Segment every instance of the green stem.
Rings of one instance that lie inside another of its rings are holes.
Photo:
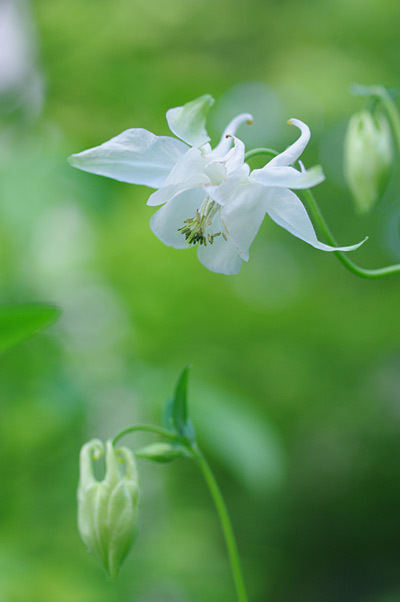
[[[397,144],[398,149],[400,152],[400,116],[395,103],[385,87],[376,85],[370,86],[365,86],[354,84],[351,88],[352,93],[357,96],[366,97],[369,104],[369,109],[371,113],[373,111],[377,102],[381,103],[389,119],[393,134]]]
[[[396,274],[400,274],[400,264],[397,264],[377,269],[365,269],[352,262],[342,251],[335,251],[334,253],[338,259],[349,271],[358,276],[368,279],[377,279]],[[304,189],[303,194],[306,198],[308,206],[315,222],[325,237],[328,243],[333,246],[338,246],[338,244],[331,232],[320,210],[316,200],[310,189]]]
[[[374,269],[365,269],[359,266],[349,259],[345,253],[341,251],[335,251],[334,253],[340,262],[352,273],[360,277],[368,279],[377,279],[396,274],[400,274],[400,264],[396,264],[382,268]],[[337,247],[339,245],[330,230],[323,216],[315,198],[310,189],[304,189],[302,192],[307,201],[308,207],[314,219],[315,223],[323,234],[327,242],[331,245]],[[400,119],[395,106],[391,99],[383,89],[377,88],[373,95],[380,98],[385,105],[387,112],[391,111],[390,117],[394,133],[395,133],[400,149]],[[246,152],[245,161],[258,155],[276,156],[279,154],[272,149],[266,148],[259,148]]]
[[[256,156],[262,155],[266,155],[271,157],[275,157],[279,154],[278,152],[272,149],[268,148],[256,148],[245,153],[244,160],[247,161],[252,158]]]
[[[235,584],[237,595],[239,602],[248,602],[247,596],[241,569],[239,556],[236,542],[232,526],[227,509],[220,490],[215,478],[205,458],[195,443],[194,445],[188,448],[199,467],[207,484],[215,505],[221,524],[225,540],[232,572]]]
[[[151,432],[168,439],[172,440],[176,442],[182,442],[181,438],[171,433],[167,430],[162,428],[149,425],[136,425],[127,428],[122,431],[114,438],[112,442],[113,446],[124,436],[130,433],[139,431],[144,432]]]
[[[389,119],[398,150],[400,153],[400,118],[399,113],[395,104],[390,96],[384,88],[378,87],[374,87],[372,91],[372,96],[380,100],[386,112]]]
[[[174,435],[165,429],[150,425],[136,425],[127,428],[120,432],[112,441],[113,447],[125,435],[135,432],[150,432],[179,443],[185,447],[197,463],[204,477],[216,507],[220,521],[226,544],[231,568],[234,580],[239,602],[248,602],[246,591],[242,574],[237,546],[232,526],[227,509],[220,490],[215,478],[205,458],[195,442],[193,445],[186,440],[179,436]]]

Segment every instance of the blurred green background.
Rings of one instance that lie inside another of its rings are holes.
[[[0,0],[0,278],[2,302],[47,301],[63,306],[63,316],[56,326],[5,353],[0,357],[0,600],[7,602],[229,602],[236,599],[220,530],[207,490],[194,466],[182,460],[165,467],[141,462],[142,496],[140,536],[116,583],[107,581],[100,566],[86,553],[76,530],[76,494],[79,446],[92,437],[108,438],[130,423],[160,421],[163,407],[183,366],[191,362],[190,403],[200,442],[215,469],[235,526],[250,598],[254,602],[398,602],[400,598],[400,362],[399,277],[369,283],[347,273],[334,256],[315,250],[266,220],[238,277],[215,275],[200,265],[193,250],[184,252],[164,247],[147,226],[153,210],[145,205],[150,190],[79,172],[68,166],[66,156],[101,143],[129,127],[142,127],[167,136],[166,110],[208,92],[218,100],[209,117],[209,131],[215,142],[229,119],[241,110],[254,113],[255,125],[239,132],[250,148],[261,145],[283,149],[297,134],[285,123],[290,116],[305,120],[312,129],[312,141],[303,156],[306,165],[322,164],[328,179],[315,192],[340,244],[353,244],[369,234],[371,240],[351,257],[369,268],[399,261],[400,182],[396,171],[384,199],[370,217],[357,218],[341,175],[342,143],[347,120],[363,103],[347,93],[350,83],[399,85],[399,0],[246,0],[84,0],[35,0],[30,6],[19,0]],[[149,438],[134,436],[125,443],[142,444]]]

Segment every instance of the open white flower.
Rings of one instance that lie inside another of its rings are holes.
[[[163,205],[151,218],[150,225],[157,237],[169,246],[183,249],[198,244],[198,258],[209,270],[232,275],[239,271],[243,260],[248,261],[250,246],[266,214],[291,233],[317,248],[328,251],[338,250],[349,251],[360,246],[334,248],[319,242],[303,204],[290,189],[310,188],[324,180],[321,167],[299,171],[289,166],[296,161],[309,141],[310,131],[304,123],[294,119],[290,122],[300,128],[301,136],[296,142],[262,168],[251,172],[244,160],[244,144],[234,136],[241,123],[253,121],[250,114],[240,114],[230,122],[216,148],[211,148],[205,126],[206,115],[213,102],[212,96],[206,95],[167,112],[167,119],[170,129],[180,140],[164,136],[158,137],[144,129],[129,129],[102,145],[70,157],[71,164],[83,170],[131,183],[146,185],[157,189],[149,198],[148,205]]]
[[[167,110],[167,119],[170,129],[180,140],[166,136],[159,137],[144,129],[129,129],[101,145],[70,157],[69,162],[79,169],[129,183],[140,184],[159,189],[149,197],[148,206],[164,205],[153,216],[150,223],[153,232],[167,245],[183,249],[199,243],[199,259],[210,269],[214,269],[214,259],[207,260],[208,253],[201,253],[200,249],[210,248],[217,235],[228,244],[222,248],[222,254],[232,255],[232,244],[228,239],[228,234],[219,217],[214,219],[220,208],[206,193],[209,186],[217,187],[244,165],[244,156],[241,146],[235,145],[231,149],[234,133],[243,122],[252,123],[252,115],[245,113],[239,115],[228,124],[218,145],[213,150],[209,143],[210,139],[205,128],[206,115],[214,101],[211,96],[205,95],[182,106]],[[229,258],[229,264],[217,271],[233,273],[237,270]],[[213,229],[218,222],[218,231]],[[238,252],[234,251],[235,261]]]

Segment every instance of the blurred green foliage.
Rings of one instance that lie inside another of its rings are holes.
[[[13,345],[28,338],[38,332],[51,325],[60,315],[60,309],[54,306],[42,304],[2,304],[0,307],[0,351],[4,351]]]
[[[150,191],[72,170],[65,157],[102,142],[129,127],[144,127],[158,134],[168,134],[164,111],[207,92],[218,100],[210,115],[210,131],[215,141],[229,118],[239,110],[254,112],[255,124],[241,133],[248,144],[284,148],[296,135],[285,121],[293,116],[309,122],[314,137],[303,158],[307,166],[321,161],[329,180],[314,191],[340,243],[351,244],[370,234],[370,240],[353,258],[364,265],[375,267],[399,260],[400,181],[396,172],[380,206],[366,218],[356,217],[342,179],[342,146],[347,118],[361,103],[347,94],[351,82],[398,85],[400,7],[397,0],[324,0],[237,1],[137,0],[35,0],[32,5],[45,91],[42,113],[36,117],[22,105],[2,115],[0,137],[0,278],[3,302],[48,301],[64,308],[58,325],[0,356],[1,419],[0,424],[0,599],[9,602],[134,602],[229,602],[235,597],[220,531],[206,488],[190,462],[178,461],[167,467],[141,463],[142,511],[140,536],[117,581],[111,584],[85,551],[76,532],[76,495],[79,446],[94,436],[106,439],[131,423],[160,421],[162,408],[182,367],[191,362],[191,412],[199,441],[217,471],[237,535],[252,602],[393,602],[400,599],[400,437],[400,362],[399,279],[365,282],[347,273],[332,255],[315,251],[266,220],[252,249],[250,261],[236,278],[207,273],[191,250],[181,252],[164,247],[147,226],[152,210],[144,205]],[[131,444],[147,444],[148,438],[136,435]]]

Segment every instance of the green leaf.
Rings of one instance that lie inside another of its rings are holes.
[[[174,424],[173,413],[173,407],[174,399],[170,398],[166,403],[164,411],[164,426],[170,431],[174,433],[176,433],[176,429]]]
[[[247,398],[198,381],[195,387],[193,398],[193,409],[192,414],[200,440],[206,444],[208,453],[212,453],[227,470],[252,494],[263,496],[267,493],[277,491],[284,483],[286,472],[286,458],[283,443],[279,433],[265,415],[259,413],[256,407]]]
[[[182,372],[178,381],[175,392],[173,406],[173,416],[175,424],[178,430],[184,429],[187,421],[187,390],[189,370],[189,366],[186,366]]]
[[[168,401],[165,410],[165,422],[168,429],[182,437],[188,438],[193,441],[194,441],[195,436],[193,427],[188,418],[187,403],[187,390],[189,370],[190,366],[186,366],[182,372],[178,380],[173,398]]]
[[[53,305],[39,304],[30,303],[32,304],[0,304],[0,353],[9,347],[18,343],[49,326],[57,320],[61,313],[61,309]]]

